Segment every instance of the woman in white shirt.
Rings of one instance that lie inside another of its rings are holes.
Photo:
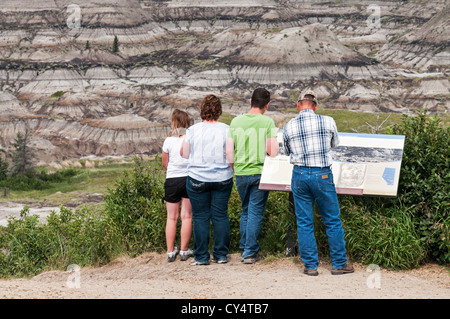
[[[183,157],[189,159],[187,183],[186,187],[191,201],[193,214],[193,228],[195,245],[193,265],[208,265],[210,261],[210,255],[208,250],[210,235],[210,222],[212,222],[214,243],[213,250],[213,261],[219,263],[226,263],[230,244],[230,234],[228,213],[228,202],[233,184],[233,170],[226,158],[225,149],[227,135],[229,126],[217,121],[222,113],[222,107],[220,99],[213,95],[207,95],[203,100],[200,106],[200,114],[203,121],[194,125],[187,129],[185,138],[182,145],[181,153]]]
[[[172,130],[164,142],[162,149],[162,165],[167,169],[166,176],[166,180],[164,184],[165,198],[167,211],[166,232],[166,238],[168,261],[173,263],[178,253],[178,249],[175,245],[175,241],[178,217],[179,219],[180,203],[181,205],[181,232],[180,230],[181,243],[180,260],[184,261],[193,256],[193,252],[188,247],[192,232],[192,207],[186,189],[186,182],[188,161],[180,156],[180,150],[185,132],[190,125],[191,121],[187,113],[177,109],[175,109],[172,114],[171,120],[172,124]]]

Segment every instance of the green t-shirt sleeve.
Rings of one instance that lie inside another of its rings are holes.
[[[229,138],[233,138],[233,132],[234,130],[231,126],[228,131],[227,136]]]
[[[267,138],[276,137],[277,137],[277,131],[274,122],[271,118],[267,118],[269,119],[269,124],[267,130]]]
[[[227,135],[227,137],[231,138],[235,138],[233,137],[234,131],[234,124],[233,126],[234,122],[233,124],[234,118],[230,123]]]

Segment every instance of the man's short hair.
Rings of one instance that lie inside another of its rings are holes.
[[[259,88],[255,89],[252,95],[251,102],[251,107],[258,107],[256,108],[263,109],[270,101],[270,92],[267,90],[263,88]]]
[[[304,101],[310,101],[316,104],[317,106],[318,102],[316,95],[313,91],[309,90],[304,93],[300,93],[298,100],[299,102]]]
[[[300,101],[310,101],[316,104],[317,104],[316,102],[316,98],[312,95],[306,94],[308,95],[305,95],[303,99]]]

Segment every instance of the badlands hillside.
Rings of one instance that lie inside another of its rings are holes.
[[[237,114],[246,111],[252,90],[262,85],[272,92],[271,112],[276,113],[292,107],[299,92],[312,87],[319,95],[322,108],[346,109],[364,112],[387,112],[410,113],[424,107],[435,113],[445,113],[450,111],[450,84],[448,79],[450,60],[450,6],[446,0],[393,0],[389,1],[321,0],[171,0],[0,0],[0,146],[6,150],[19,132],[30,131],[40,160],[47,162],[87,156],[116,156],[158,153],[169,128],[169,116],[174,108],[182,108],[198,119],[197,105],[205,94],[214,93],[221,96],[226,113]],[[113,44],[116,36],[119,41],[115,51]]]

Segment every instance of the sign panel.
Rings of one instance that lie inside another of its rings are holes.
[[[405,137],[400,135],[365,134],[355,133],[339,133],[340,146],[332,149],[333,164],[332,169],[337,194],[384,196],[396,197],[397,193]],[[290,162],[289,156],[285,155],[283,144],[283,134],[281,129],[278,134],[278,140],[280,147],[279,153],[274,158],[266,156],[259,188],[266,190],[291,191],[291,179],[293,166]]]

